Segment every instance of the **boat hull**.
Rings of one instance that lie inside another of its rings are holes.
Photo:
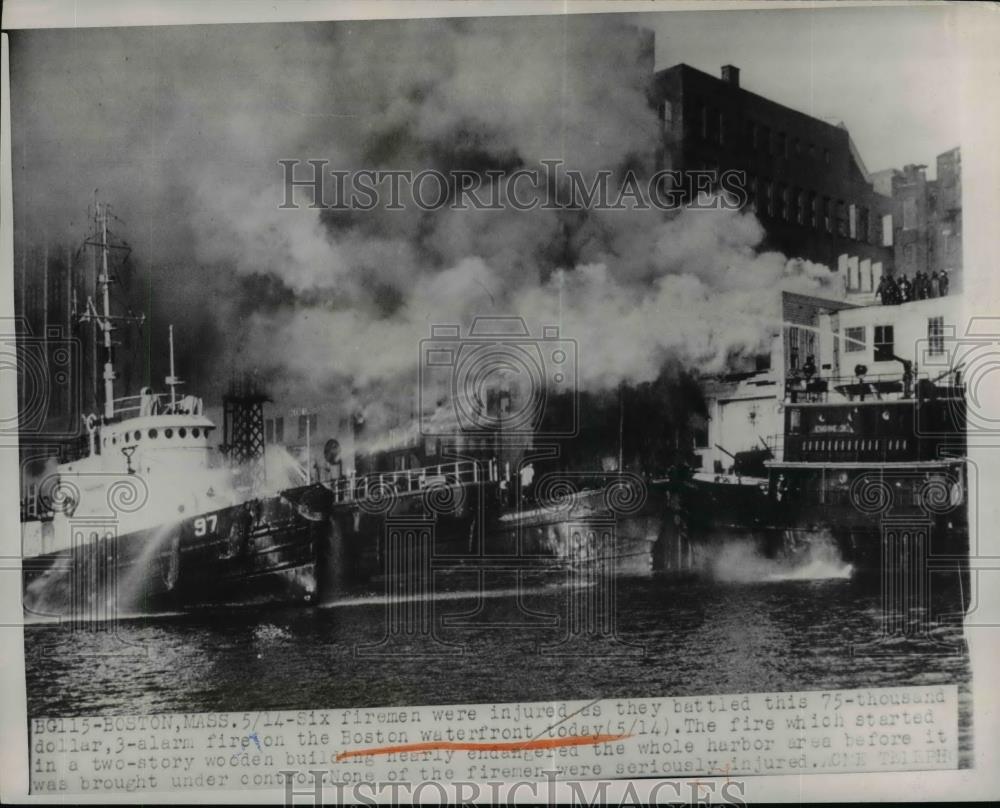
[[[694,479],[683,488],[681,511],[695,556],[709,562],[723,544],[743,541],[758,557],[793,564],[798,560],[807,561],[819,551],[830,554],[852,570],[852,577],[886,581],[911,575],[915,585],[946,586],[958,585],[969,592],[969,533],[966,486],[961,462],[930,467],[921,465],[889,464],[845,468],[801,467],[777,468],[757,486]]]
[[[520,573],[585,569],[600,566],[611,574],[648,575],[654,571],[657,545],[663,533],[666,499],[642,484],[641,493],[624,491],[620,485],[575,491],[559,498],[531,499],[514,508],[503,503],[495,486],[479,484],[450,493],[436,492],[437,502],[428,497],[414,497],[385,504],[381,511],[360,506],[340,509],[334,516],[345,539],[346,578],[359,584],[405,576],[409,572],[395,568],[406,559],[394,549],[400,541],[423,542],[426,573],[498,570]]]
[[[126,615],[220,603],[315,602],[334,584],[336,562],[329,522],[320,510],[312,510],[281,495],[256,499],[152,528],[118,535],[106,526],[66,523],[71,535],[68,548],[23,560],[24,605],[26,617],[42,619],[105,620]]]

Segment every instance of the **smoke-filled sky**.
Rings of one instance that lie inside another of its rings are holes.
[[[669,356],[700,371],[719,371],[764,348],[776,323],[778,288],[823,292],[826,270],[755,249],[764,234],[753,217],[729,211],[637,212],[386,210],[342,212],[279,209],[284,190],[278,159],[325,159],[335,168],[508,170],[552,158],[584,170],[648,165],[656,146],[657,123],[643,96],[649,65],[640,58],[636,21],[658,31],[657,66],[687,61],[710,70],[688,55],[699,43],[662,20],[602,16],[19,31],[10,37],[17,239],[80,241],[95,188],[124,221],[118,228],[134,247],[141,288],[129,290],[133,306],[151,317],[154,354],[164,345],[167,322],[175,323],[181,374],[216,395],[233,368],[261,370],[278,395],[371,400],[412,396],[421,341],[434,323],[468,323],[474,315],[522,315],[533,329],[552,322],[579,345],[579,375],[588,390],[653,379]],[[729,22],[712,23],[698,15],[697,37],[715,41]],[[774,51],[776,43],[758,39],[753,48]],[[163,376],[162,359],[154,358],[153,377]],[[753,74],[754,89],[768,89],[763,77]]]

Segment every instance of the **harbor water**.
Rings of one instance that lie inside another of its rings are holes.
[[[877,583],[854,581],[846,570],[813,570],[812,575],[765,576],[765,580],[681,580],[661,577],[614,580],[613,612],[596,621],[579,620],[580,587],[557,581],[524,581],[486,589],[453,587],[436,597],[392,602],[377,592],[310,607],[247,607],[139,617],[74,629],[54,623],[29,625],[25,631],[28,716],[68,716],[567,700],[947,684],[959,685],[962,758],[967,766],[971,756],[970,675],[968,654],[953,592],[936,592],[926,614],[918,615],[921,639],[884,637],[882,599]]]

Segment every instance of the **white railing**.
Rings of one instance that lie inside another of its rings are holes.
[[[139,395],[122,397],[114,400],[114,405],[115,415],[124,418],[136,417],[142,415],[142,410],[144,399],[149,402],[149,408],[150,414],[155,414],[159,408],[159,400],[163,394],[154,394],[147,397]]]
[[[114,400],[115,415],[122,418],[126,418],[149,415],[171,414],[202,415],[202,400],[194,396],[184,396],[171,403],[166,394],[162,393],[151,394],[145,396],[139,395],[122,397]]]
[[[420,493],[432,487],[476,484],[485,477],[479,463],[467,460],[441,464],[434,466],[388,472],[375,472],[359,476],[349,476],[322,482],[333,494],[334,502],[338,504],[354,502],[371,498],[382,498]]]

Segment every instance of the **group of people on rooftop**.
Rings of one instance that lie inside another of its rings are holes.
[[[949,276],[946,269],[926,273],[918,270],[912,281],[903,273],[897,278],[883,274],[876,290],[876,296],[882,305],[894,305],[916,300],[947,296],[949,287]]]

